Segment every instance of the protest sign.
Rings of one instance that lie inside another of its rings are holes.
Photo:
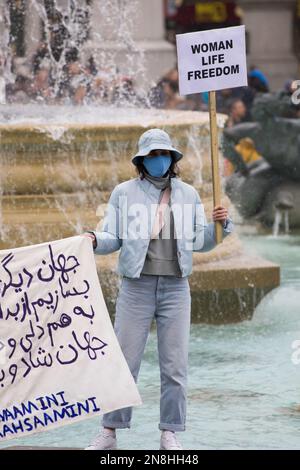
[[[98,279],[91,239],[81,235],[47,243],[0,251],[0,404],[0,442],[5,440],[55,428],[117,409],[141,404],[141,398],[115,335]]]
[[[185,95],[202,92],[213,91],[247,85],[247,71],[245,41],[245,26],[233,27],[182,34],[176,36],[178,57],[179,83],[180,94]]]
[[[216,90],[238,87],[247,85],[247,71],[245,37],[245,26],[234,27],[180,34],[176,36],[180,94],[185,95],[203,92],[209,92],[210,135],[211,139],[212,174],[214,207],[221,204],[221,189],[218,152],[218,134],[216,114]],[[222,241],[222,224],[216,221],[215,226],[217,244]]]

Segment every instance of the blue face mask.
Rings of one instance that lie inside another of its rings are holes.
[[[168,155],[160,155],[158,156],[154,156],[147,158],[146,157],[143,159],[143,163],[148,173],[152,176],[157,177],[161,177],[166,173],[170,166],[172,162],[172,157]]]

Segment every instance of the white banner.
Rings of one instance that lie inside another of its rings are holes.
[[[243,86],[247,86],[247,72],[245,38],[245,26],[234,27],[203,31],[176,35],[178,60],[179,82],[180,95],[185,95],[203,92],[212,91]]]
[[[97,274],[91,239],[81,235],[47,243],[0,251],[0,442],[76,422],[123,407],[141,405],[141,399],[116,337],[104,300]]]

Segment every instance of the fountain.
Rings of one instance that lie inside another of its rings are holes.
[[[0,106],[0,188],[1,195],[0,212],[0,248],[5,248],[37,243],[78,234],[97,225],[110,192],[116,184],[134,176],[134,169],[129,159],[135,152],[137,139],[147,128],[160,127],[169,132],[178,148],[182,149],[185,155],[181,165],[182,178],[198,189],[208,215],[212,212],[212,188],[209,149],[209,122],[208,113],[146,109],[147,103],[145,97],[143,109],[130,106],[125,107],[118,104],[99,106],[88,100],[81,106],[71,106],[63,102],[59,104],[31,103],[23,105],[8,104]],[[258,257],[248,256],[235,232],[212,252],[194,254],[194,271],[190,278],[193,322],[219,323],[235,322],[251,318],[255,307],[266,294],[279,284],[279,266]],[[118,277],[115,271],[117,253],[106,257],[96,257],[98,271],[109,311],[113,314]],[[55,61],[55,75],[53,93],[59,92],[66,56],[63,48],[59,55],[50,54],[50,62]],[[43,8],[43,2],[33,0],[33,4],[39,4],[39,11],[48,31],[54,26],[46,22],[47,11]],[[110,0],[109,5],[118,5],[125,22],[127,1]],[[102,61],[108,53],[111,72],[112,57],[110,49],[103,47],[102,53],[96,52]],[[74,28],[74,22],[70,21],[70,11],[63,11],[64,26]],[[84,41],[76,46],[82,46],[83,54],[92,47]],[[222,202],[233,212],[229,199],[224,195]],[[221,132],[225,116],[218,116],[218,125]],[[65,34],[65,41],[77,39],[73,34]],[[52,35],[46,34],[49,49]],[[91,2],[87,2],[89,9],[93,7]],[[56,7],[59,2],[52,1]],[[113,73],[118,74],[116,66]]]
[[[226,192],[235,204],[241,215],[253,221],[259,221],[264,227],[273,227],[273,234],[278,235],[281,221],[284,221],[285,233],[292,229],[300,229],[300,212],[299,207],[300,195],[299,182],[300,176],[299,153],[299,133],[300,125],[299,120],[296,116],[297,107],[293,105],[290,94],[283,92],[277,93],[259,95],[255,98],[251,113],[253,122],[242,123],[231,128],[226,129],[224,133],[224,153],[226,157],[238,171],[228,177],[226,184]],[[251,168],[251,164],[247,167],[237,149],[242,141],[251,138],[254,149],[263,157],[262,164]]]

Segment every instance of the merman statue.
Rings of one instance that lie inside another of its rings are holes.
[[[240,124],[233,127],[224,129],[223,140],[223,152],[225,159],[226,192],[236,206],[240,214],[246,218],[252,217],[267,226],[273,226],[278,208],[285,206],[288,199],[288,206],[284,210],[289,210],[289,227],[300,227],[300,119],[295,117],[295,110],[289,95],[282,93],[260,95],[255,99],[251,113],[253,121]],[[283,219],[286,220],[286,214]]]

